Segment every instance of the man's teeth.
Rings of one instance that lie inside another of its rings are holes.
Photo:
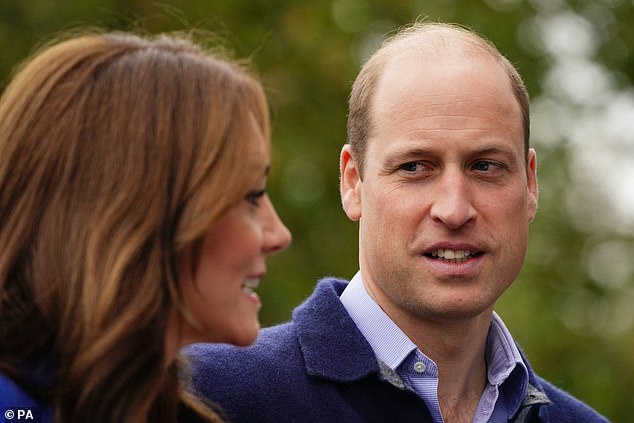
[[[448,261],[459,263],[465,261],[474,255],[475,253],[471,251],[465,250],[441,249],[433,251],[430,255],[434,258],[442,259]]]
[[[251,292],[256,289],[258,288],[260,282],[260,278],[248,278],[250,279],[245,279],[243,283],[242,284],[242,289]]]

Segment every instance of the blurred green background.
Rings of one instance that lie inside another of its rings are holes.
[[[260,290],[264,303],[260,318],[265,326],[289,319],[292,308],[308,295],[319,277],[330,275],[350,278],[357,269],[357,226],[342,214],[338,193],[338,153],[345,140],[346,104],[350,86],[363,60],[389,32],[418,18],[465,24],[493,41],[524,75],[532,98],[532,145],[537,149],[541,207],[532,228],[527,262],[520,277],[498,304],[498,310],[540,374],[579,397],[615,422],[632,422],[634,417],[634,35],[634,2],[630,0],[313,0],[191,0],[155,2],[150,0],[2,0],[0,4],[0,84],[4,89],[14,66],[53,33],[83,26],[123,29],[141,27],[153,32],[199,27],[221,35],[238,57],[250,57],[268,90],[273,114],[274,160],[269,190],[281,216],[295,236],[292,248],[270,260],[269,275]]]

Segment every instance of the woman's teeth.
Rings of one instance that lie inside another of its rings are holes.
[[[249,278],[244,280],[241,287],[243,291],[250,293],[251,293],[256,289],[258,288],[260,282],[260,278]]]

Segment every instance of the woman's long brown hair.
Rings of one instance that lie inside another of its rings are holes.
[[[179,382],[179,362],[166,357],[165,337],[168,315],[175,310],[185,319],[192,320],[180,299],[176,255],[198,242],[214,220],[246,194],[264,173],[269,146],[254,145],[247,124],[253,117],[268,141],[269,115],[261,85],[238,64],[209,53],[179,34],[148,37],[119,33],[78,35],[43,49],[19,69],[0,100],[0,360],[0,370],[10,375],[38,398],[52,405],[57,422],[149,422],[174,421],[181,405],[186,404],[204,419],[212,422],[218,417],[186,393]],[[32,383],[43,375],[49,383]]]

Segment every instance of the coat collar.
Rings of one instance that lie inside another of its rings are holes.
[[[372,349],[348,314],[339,298],[348,282],[341,279],[325,278],[319,281],[312,295],[301,305],[294,310],[293,317],[299,342],[304,358],[306,369],[309,375],[340,382],[352,382],[374,373],[403,390],[408,388],[394,383],[384,369],[381,369]],[[529,375],[529,388],[523,402],[518,421],[524,421],[529,411],[536,406],[547,404],[550,402],[536,378],[526,358],[520,348],[520,353],[527,367]]]
[[[348,382],[358,380],[368,375],[379,371],[379,366],[372,349],[347,313],[339,297],[347,285],[347,281],[336,279],[322,279],[317,285],[312,295],[293,312],[293,320],[296,326],[300,347],[304,356],[306,368],[309,375],[317,376],[335,381]]]

